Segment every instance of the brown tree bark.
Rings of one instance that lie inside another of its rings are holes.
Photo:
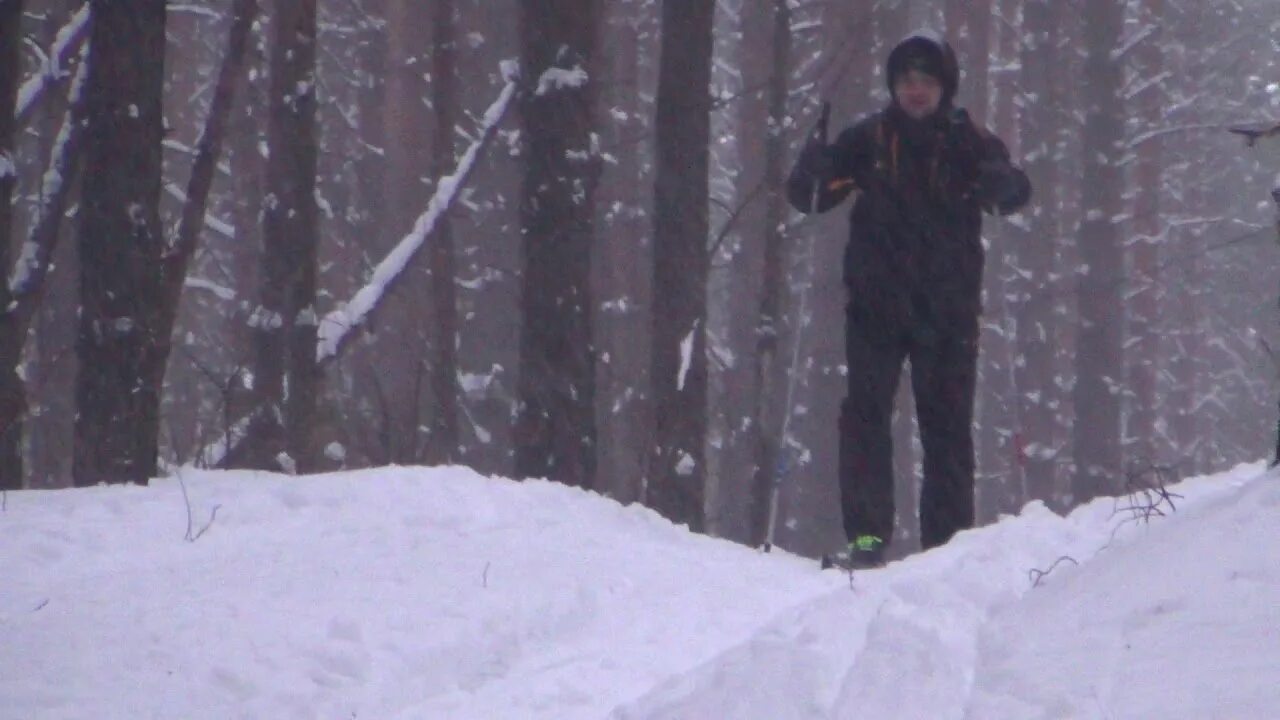
[[[88,77],[88,121],[79,240],[81,259],[81,311],[77,344],[80,367],[76,385],[76,413],[73,476],[77,487],[103,483],[146,483],[156,474],[159,425],[159,403],[167,339],[160,337],[161,307],[164,301],[162,261],[164,234],[158,211],[161,185],[161,143],[164,131],[162,107],[165,52],[165,0],[139,0],[126,4],[99,0],[92,3],[90,42],[93,48]]]
[[[655,421],[655,435],[645,502],[676,523],[685,523],[694,531],[702,531],[705,521],[705,448],[707,421],[707,374],[706,337],[709,221],[707,208],[711,96],[709,90],[715,0],[664,0],[662,8],[662,42],[656,115],[656,163],[654,219],[654,274],[652,379]]]

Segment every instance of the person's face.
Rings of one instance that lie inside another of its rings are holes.
[[[943,92],[941,82],[931,75],[914,69],[900,74],[895,81],[894,89],[898,104],[907,115],[915,119],[922,119],[934,113],[939,107]]]

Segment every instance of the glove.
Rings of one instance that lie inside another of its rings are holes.
[[[1013,195],[1016,189],[1013,178],[1002,163],[996,161],[986,160],[978,163],[977,192],[977,197],[980,203],[985,206],[1000,206]]]

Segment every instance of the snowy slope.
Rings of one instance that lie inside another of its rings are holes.
[[[784,554],[769,555],[686,532],[644,510],[550,483],[483,478],[463,469],[389,469],[294,479],[248,473],[182,472],[198,532],[217,505],[216,521],[196,542],[186,542],[187,508],[177,479],[158,480],[150,487],[9,493],[0,531],[0,718],[255,718],[382,719],[453,718],[1012,718],[1273,717],[1280,693],[1280,480],[1254,466],[1182,484],[1178,514],[1143,525],[1118,526],[1111,501],[1100,501],[1062,519],[1036,506],[995,526],[962,534],[947,547],[854,578]],[[1081,564],[1062,563],[1034,590],[1027,575],[1067,554]]]

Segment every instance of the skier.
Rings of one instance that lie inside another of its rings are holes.
[[[823,562],[851,568],[882,565],[895,521],[891,418],[903,362],[909,357],[924,456],[924,475],[919,508],[922,544],[926,549],[942,544],[974,522],[974,459],[972,421],[977,362],[983,249],[981,243],[982,211],[1009,214],[1029,202],[1031,190],[1026,174],[1011,164],[1005,144],[953,104],[959,81],[958,63],[951,47],[936,34],[924,30],[906,38],[889,55],[886,75],[892,99],[889,105],[842,132],[833,145],[811,137],[789,177],[789,200],[801,213],[826,212],[856,191],[842,273],[849,293],[846,314],[847,396],[842,405],[839,422],[839,474],[844,528],[850,545]]]

